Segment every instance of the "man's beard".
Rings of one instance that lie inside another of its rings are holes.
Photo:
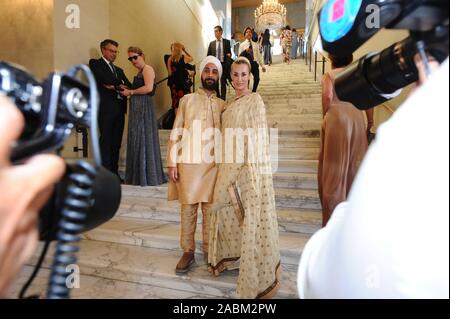
[[[219,82],[214,79],[208,78],[204,80],[202,78],[202,84],[203,88],[209,91],[215,91],[218,83]]]

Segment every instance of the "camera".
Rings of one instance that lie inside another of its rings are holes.
[[[398,95],[401,89],[418,80],[418,72],[414,58],[418,53],[427,68],[428,66],[427,53],[441,63],[449,56],[449,35],[448,31],[449,5],[449,0],[329,0],[324,5],[319,13],[320,33],[324,50],[331,54],[338,56],[349,56],[383,28],[409,30],[409,37],[380,52],[369,54],[352,64],[337,76],[335,82],[336,93],[341,100],[350,102],[360,109],[369,109],[389,100]],[[371,20],[375,13],[378,17],[379,26],[374,26]]]
[[[25,118],[25,127],[11,154],[11,163],[19,164],[33,155],[50,152],[59,152],[74,129],[89,128],[91,133],[94,163],[82,160],[66,163],[66,174],[58,184],[50,200],[40,212],[39,221],[40,240],[47,242],[32,277],[22,291],[22,297],[40,267],[50,242],[57,241],[57,245],[48,288],[47,297],[53,299],[69,298],[70,292],[66,285],[66,279],[70,274],[66,272],[67,266],[77,262],[76,254],[79,250],[76,243],[80,241],[80,234],[99,226],[114,216],[120,204],[121,196],[121,188],[119,178],[102,167],[97,130],[98,94],[95,79],[89,68],[84,65],[75,65],[65,73],[57,72],[52,73],[41,83],[24,68],[18,65],[0,61],[0,94],[9,98],[17,107]],[[79,72],[83,73],[88,82],[88,85],[77,78]]]

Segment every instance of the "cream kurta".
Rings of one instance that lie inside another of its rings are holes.
[[[220,131],[220,116],[224,108],[225,102],[218,98],[214,94],[208,97],[206,91],[201,88],[195,93],[184,96],[181,100],[168,145],[166,167],[178,167],[179,179],[177,183],[169,182],[168,200],[179,200],[180,204],[186,204],[208,203],[212,202],[213,191],[217,175],[217,167],[214,160],[208,161],[204,154],[208,153],[211,157],[214,153],[214,133],[213,129]]]
[[[219,164],[219,170],[214,195],[213,207],[211,211],[209,250],[209,270],[217,275],[222,271],[226,269],[240,268],[236,294],[240,298],[257,298],[270,297],[278,290],[279,284],[277,273],[280,267],[279,238],[271,162],[268,132],[264,102],[259,94],[250,94],[234,101],[226,109],[222,115],[222,136],[226,136],[227,128],[258,129],[265,133],[258,135],[253,151],[245,154],[261,154],[254,157],[255,161],[247,161],[243,163]],[[249,145],[247,138],[242,147],[233,144],[233,152],[240,149],[247,153]],[[231,150],[226,150],[223,154],[228,154]]]

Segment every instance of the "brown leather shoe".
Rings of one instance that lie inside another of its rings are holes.
[[[185,252],[179,261],[176,267],[176,273],[184,273],[188,272],[190,267],[195,261],[195,257],[194,252]]]

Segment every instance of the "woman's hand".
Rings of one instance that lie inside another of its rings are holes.
[[[121,94],[122,95],[126,97],[132,96],[133,94],[133,90],[127,89],[122,89],[124,90],[120,92]]]

